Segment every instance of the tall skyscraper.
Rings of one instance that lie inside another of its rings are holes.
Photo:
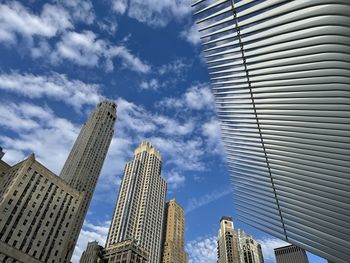
[[[98,104],[96,108],[90,115],[87,121],[83,126],[63,167],[60,176],[63,179],[72,187],[79,191],[83,191],[83,201],[79,211],[74,230],[71,233],[71,239],[76,242],[94,192],[96,184],[110,144],[114,131],[114,126],[116,119],[116,106],[115,102],[105,101]]]
[[[211,79],[227,157],[233,181],[239,219],[259,229],[331,261],[342,263],[348,263],[350,256],[350,144],[349,135],[350,105],[348,101],[350,92],[349,49],[350,38],[349,17],[350,2],[346,0],[325,2],[321,0],[289,1],[268,0],[264,1],[243,1],[225,0],[221,1],[199,0],[193,4],[199,27]]]
[[[185,224],[184,211],[182,207],[177,203],[175,199],[173,199],[166,203],[165,216],[165,221],[163,242],[162,257],[162,263],[188,263],[188,256],[184,249],[184,238]]]
[[[274,251],[276,258],[276,262],[279,263],[309,263],[305,250],[294,245],[289,245],[287,246],[274,249]]]
[[[82,193],[71,187],[61,178],[57,176],[41,164],[35,160],[34,153],[30,157],[23,161],[6,170],[3,178],[0,182],[0,262],[8,263],[12,262],[35,263],[43,262],[47,263],[70,262],[70,256],[74,249],[75,243],[70,237],[70,233],[73,231],[76,219],[79,213],[79,208],[83,200]]]
[[[93,242],[88,242],[86,250],[83,253],[79,261],[79,263],[101,263],[105,262],[102,257],[103,251],[103,247],[99,245],[97,241],[91,241]]]
[[[261,246],[251,235],[247,234],[243,231],[238,229],[237,233],[238,245],[238,249],[241,263],[264,263],[264,261]]]
[[[161,166],[162,164],[160,152],[149,142],[143,142],[134,152],[134,158],[126,164],[122,181],[118,197],[107,240],[106,249],[119,242],[130,239],[134,239],[138,241],[138,245],[145,249],[149,254],[149,262],[156,263],[160,262],[161,255],[162,233],[165,207],[166,187],[166,182],[161,176]]]
[[[237,235],[234,229],[233,221],[231,217],[223,216],[220,221],[220,227],[218,235],[218,245],[217,249],[218,257],[218,263],[240,263],[240,260],[238,252],[238,242]]]

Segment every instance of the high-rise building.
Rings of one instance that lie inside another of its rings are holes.
[[[350,2],[346,0],[326,2],[322,0],[288,1],[268,0],[264,1],[198,0],[193,3],[208,65],[225,147],[233,183],[239,220],[331,261],[342,263],[348,263],[350,258],[350,161],[350,124],[349,84],[350,73],[349,68],[350,58],[348,50],[350,41],[349,12]]]
[[[162,164],[160,152],[154,146],[148,142],[144,142],[138,146],[134,152],[134,158],[126,164],[122,181],[118,197],[107,240],[106,249],[116,243],[130,239],[135,239],[140,247],[144,248],[149,254],[149,262],[154,263],[159,263],[161,259],[162,229],[163,229],[166,191],[166,182],[161,176],[161,166]]]
[[[241,263],[264,263],[264,261],[261,246],[251,235],[247,234],[243,231],[238,229],[237,233],[238,245],[238,249]]]
[[[220,221],[220,227],[218,235],[218,244],[217,249],[218,259],[218,263],[240,263],[240,260],[238,252],[238,242],[237,235],[234,229],[233,221],[231,217],[223,216]]]
[[[79,191],[71,187],[61,178],[57,176],[41,164],[35,160],[34,153],[29,158],[15,165],[6,171],[3,178],[0,182],[0,262],[8,263],[12,262],[35,263],[43,262],[47,263],[70,262],[70,254],[74,251],[75,242],[70,239],[70,234],[74,227],[75,221],[78,215],[83,196]]]
[[[114,133],[114,126],[116,119],[116,106],[115,102],[105,101],[98,104],[95,110],[90,115],[87,121],[83,126],[63,167],[60,176],[63,179],[71,186],[79,191],[84,192],[82,205],[79,209],[78,217],[76,219],[76,224],[74,229],[71,233],[71,239],[76,242],[93,195],[98,178]]]
[[[79,263],[103,263],[105,262],[102,257],[103,249],[103,247],[99,245],[97,241],[91,241],[93,242],[88,242],[86,250],[83,253],[80,259]]]
[[[109,263],[149,263],[152,262],[148,260],[148,254],[146,250],[142,248],[138,245],[136,240],[125,240],[111,245],[105,249],[104,248],[103,257],[104,261],[102,262]]]
[[[273,249],[276,257],[276,262],[279,263],[309,263],[305,250],[294,245],[289,245],[287,246]]]
[[[162,259],[162,263],[188,263],[188,256],[184,249],[184,238],[185,224],[184,211],[182,207],[177,203],[175,199],[173,199],[166,203],[165,216],[164,235],[163,240]]]

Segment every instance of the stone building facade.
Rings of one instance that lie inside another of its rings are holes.
[[[161,260],[161,251],[166,192],[166,183],[161,174],[161,164],[162,164],[160,152],[149,142],[143,142],[135,149],[133,160],[127,163],[124,170],[124,174],[121,185],[106,244],[107,249],[114,244],[131,239],[135,239],[139,246],[143,247],[149,254],[149,261],[153,263],[159,263]]]
[[[184,249],[184,241],[185,224],[184,211],[182,207],[177,203],[175,199],[173,199],[166,203],[165,217],[164,234],[163,240],[162,259],[162,263],[188,263],[188,256]]]
[[[88,244],[86,249],[83,253],[80,259],[79,263],[102,263],[104,262],[102,256],[103,251],[103,247],[99,245],[97,241],[88,242]]]
[[[276,260],[277,263],[309,263],[305,250],[301,248],[294,245],[289,245],[287,246],[286,246],[274,249]]]
[[[237,235],[234,229],[233,221],[231,217],[223,216],[220,221],[220,228],[218,236],[218,247],[217,251],[218,255],[218,263],[240,263],[239,259],[240,260],[238,252],[238,244]]]
[[[82,200],[82,196],[80,192],[66,184],[66,182],[35,160],[34,153],[29,158],[15,165],[6,171],[3,178],[0,183],[0,262],[45,262],[49,263],[69,262],[69,256],[74,250],[75,242],[68,238],[73,228]]]
[[[112,245],[105,249],[103,255],[104,263],[145,263],[150,262],[152,261],[148,261],[149,256],[146,250],[142,248],[138,245],[136,240],[126,240],[121,242]]]

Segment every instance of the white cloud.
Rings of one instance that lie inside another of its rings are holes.
[[[182,170],[199,171],[207,169],[202,159],[204,154],[203,149],[203,144],[200,138],[188,139],[187,140],[183,138],[177,139],[166,137],[151,137],[147,139],[154,144],[161,152],[162,156],[166,156],[167,164],[171,164],[175,165],[178,169]],[[186,153],[186,155],[183,154]]]
[[[77,136],[79,129],[76,125],[65,119],[55,116],[51,109],[47,107],[42,107],[27,103],[0,103],[0,126],[10,130],[16,135],[9,137],[2,134],[0,137],[0,143],[6,151],[4,159],[12,163],[19,162],[14,157],[22,157],[27,155],[32,152],[36,154],[38,161],[41,162],[51,170],[57,174],[61,168],[68,155],[68,152]]]
[[[47,75],[37,75],[26,73],[22,74],[16,72],[0,74],[0,90],[11,92],[30,98],[41,98],[46,97],[55,100],[61,101],[79,110],[84,104],[95,105],[104,98],[100,93],[100,87],[96,84],[88,84],[78,80],[71,80],[66,77],[66,75],[56,73],[52,73]]]
[[[12,1],[7,4],[0,4],[0,42],[8,42],[12,43],[16,42],[18,36],[22,36],[27,38],[31,38],[37,36],[48,38],[55,36],[58,32],[62,32],[73,27],[69,15],[66,10],[59,6],[47,4],[44,5],[40,15],[35,15],[27,9],[20,3],[16,1]]]
[[[216,118],[212,118],[212,119],[202,125],[202,132],[203,136],[207,139],[207,144],[209,149],[214,152],[223,155],[224,153],[224,149],[221,136],[220,124],[218,119]]]
[[[177,58],[175,59],[169,63],[163,65],[159,67],[158,72],[161,75],[172,74],[176,76],[177,77],[184,77],[185,72],[192,66],[192,61],[188,60],[187,60],[184,58]]]
[[[137,72],[144,73],[148,73],[152,67],[145,62],[141,61],[141,59],[131,53],[126,47],[122,46],[115,46],[110,49],[110,53],[111,57],[115,56],[121,58],[123,63],[125,67],[129,68]]]
[[[112,6],[114,11],[119,14],[123,14],[125,13],[128,6],[128,0],[115,0],[113,1],[112,2]]]
[[[98,241],[99,245],[104,246],[107,238],[110,222],[111,221],[107,221],[100,224],[92,224],[86,221],[85,221],[77,242],[73,255],[72,260],[73,263],[78,263],[82,254],[86,248],[88,243],[94,241]]]
[[[124,66],[137,72],[146,73],[150,71],[150,66],[146,63],[141,61],[141,59],[130,53],[130,52],[125,46],[113,46],[108,41],[101,39],[92,31],[84,31],[80,33],[76,32],[67,32],[63,35],[61,40],[56,45],[56,49],[51,57],[53,61],[60,62],[63,60],[70,60],[79,65],[84,66],[97,66],[102,63],[108,71],[114,70],[113,58],[120,58]]]
[[[140,85],[140,89],[142,90],[146,90],[148,91],[152,90],[153,91],[158,90],[158,89],[160,86],[160,84],[158,80],[154,78],[153,78],[149,81],[142,81]]]
[[[189,241],[186,245],[186,251],[188,252],[189,256],[189,263],[216,263],[217,261],[217,238],[214,236],[208,236],[206,237],[202,237],[195,240]]]
[[[205,194],[205,195],[198,198],[191,198],[188,202],[186,209],[185,208],[186,213],[189,213],[201,207],[206,205],[223,197],[227,195],[231,194],[232,190],[228,188],[229,189],[221,190],[216,190],[210,193]]]
[[[264,259],[265,261],[270,262],[276,262],[275,258],[274,249],[280,247],[286,246],[290,244],[280,239],[279,239],[271,237],[265,237],[261,239],[258,239],[257,242],[261,245],[263,253]]]
[[[169,97],[162,100],[158,104],[159,106],[168,108],[172,108],[196,110],[202,110],[206,109],[212,112],[215,107],[214,97],[211,91],[209,86],[205,84],[197,84],[190,87],[182,97],[178,98]]]
[[[171,191],[175,190],[183,186],[185,182],[185,176],[184,176],[178,172],[173,170],[170,171],[164,174],[163,175],[167,183],[168,188],[168,192],[169,190]]]
[[[195,46],[199,44],[200,44],[201,40],[200,38],[200,34],[198,31],[198,26],[195,24],[194,24],[189,27],[185,28],[184,30],[180,32],[180,38],[184,39],[186,41],[191,44]]]
[[[166,26],[169,22],[173,20],[178,21],[188,16],[191,12],[191,0],[113,0],[112,3],[113,8],[116,13],[121,14],[127,13],[128,16],[148,25],[154,27],[162,27]]]
[[[59,4],[63,5],[65,8],[70,14],[73,19],[78,22],[83,22],[87,24],[92,24],[94,21],[96,17],[95,16],[94,9],[91,1],[89,0],[57,0],[56,3]]]

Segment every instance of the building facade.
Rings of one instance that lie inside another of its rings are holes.
[[[99,245],[97,241],[88,242],[88,244],[86,249],[83,253],[80,259],[79,263],[104,263],[102,256],[103,252],[103,247]]]
[[[184,211],[182,207],[177,203],[175,199],[173,199],[166,203],[165,216],[164,235],[163,240],[162,259],[162,263],[188,263],[188,256],[184,249],[184,238],[185,224]]]
[[[218,235],[218,244],[217,249],[218,263],[240,263],[239,253],[238,248],[238,243],[237,235],[234,229],[233,221],[231,217],[223,216],[220,221],[220,227]]]
[[[350,2],[346,0],[326,2],[322,0],[288,1],[267,0],[263,1],[243,1],[225,0],[221,1],[199,0],[193,4],[212,83],[221,130],[233,183],[238,219],[269,234],[295,245],[333,262],[348,263],[350,258],[350,180],[349,99],[350,58],[349,54],[350,32],[349,24],[350,14]]]
[[[241,263],[264,263],[263,255],[261,245],[250,235],[241,230],[238,230],[237,233],[238,245],[238,249]]]
[[[133,160],[127,163],[124,170],[124,174],[121,185],[106,244],[106,249],[116,243],[130,239],[135,239],[139,245],[149,253],[149,261],[153,263],[159,263],[161,259],[162,233],[164,216],[166,192],[166,182],[161,176],[161,164],[162,164],[160,152],[152,145],[148,142],[143,142],[134,152],[134,156]]]
[[[79,209],[78,217],[76,219],[75,227],[71,233],[71,241],[76,242],[83,224],[91,200],[93,195],[98,178],[114,133],[114,125],[116,121],[116,103],[108,101],[104,101],[99,103],[94,111],[90,115],[88,119],[82,128],[64,165],[60,174],[60,177],[68,183],[72,187],[79,191],[84,192],[82,205]],[[70,253],[69,259],[72,255]]]
[[[294,245],[291,245],[287,246],[274,249],[276,260],[277,263],[309,263],[305,250]]]
[[[119,242],[112,245],[105,249],[103,255],[104,263],[146,263],[152,262],[148,260],[148,254],[145,249],[142,248],[138,245],[136,240],[124,240],[126,241]]]
[[[83,200],[80,192],[66,184],[66,182],[35,160],[34,153],[29,158],[15,165],[6,171],[3,178],[0,182],[0,262],[21,262],[26,263],[43,262],[47,263],[70,262],[70,256],[73,251],[75,246],[75,242],[69,238],[79,212],[79,208]]]

